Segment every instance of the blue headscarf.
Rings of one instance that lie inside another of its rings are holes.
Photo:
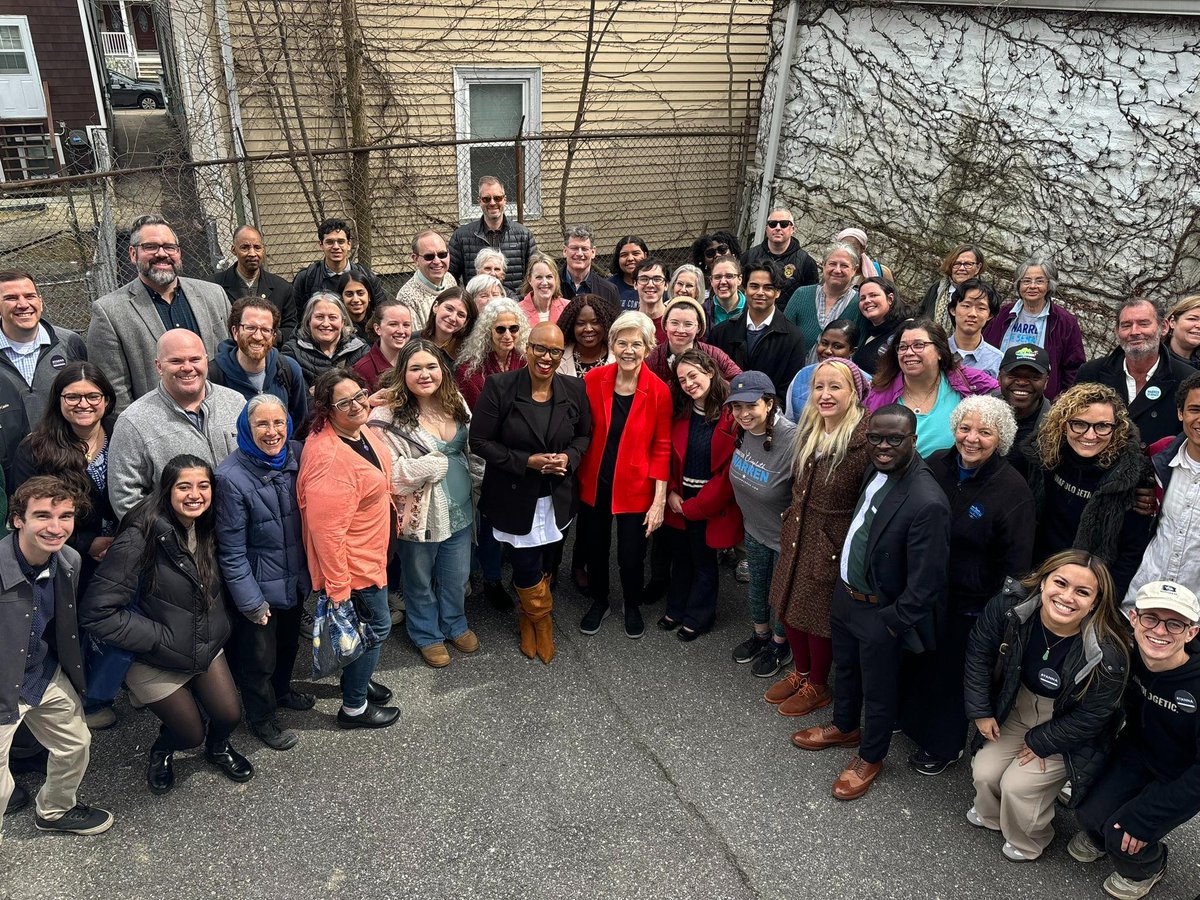
[[[247,456],[276,470],[282,469],[287,458],[288,450],[287,443],[291,440],[293,432],[293,423],[290,415],[285,411],[287,422],[286,436],[284,444],[279,453],[272,456],[265,454],[254,442],[248,417],[248,411],[249,403],[242,410],[237,420],[237,442],[239,447]]]

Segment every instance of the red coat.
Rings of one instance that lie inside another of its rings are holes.
[[[612,513],[645,513],[653,503],[656,481],[667,481],[670,473],[672,401],[668,386],[642,364],[632,404],[619,444],[614,476]],[[591,442],[578,471],[581,499],[589,505],[595,505],[599,471],[608,435],[618,364],[612,363],[589,371],[583,378],[591,411],[593,427]]]
[[[710,448],[712,476],[696,496],[682,501],[682,516],[673,512],[668,504],[665,516],[665,525],[682,530],[688,521],[707,520],[706,543],[710,548],[721,549],[736,546],[743,539],[743,521],[740,509],[736,504],[729,476],[729,470],[735,447],[734,421],[730,409],[725,407],[714,431]],[[691,415],[675,420],[672,427],[672,450],[668,491],[681,494],[682,473],[688,446]]]

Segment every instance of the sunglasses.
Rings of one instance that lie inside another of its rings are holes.
[[[725,244],[721,244],[714,247],[707,248],[704,253],[705,258],[711,259],[719,255],[725,255],[729,253],[729,247]]]
[[[520,327],[517,323],[510,325],[496,325],[494,328],[496,335],[502,335],[506,333],[515,335],[519,333]]]
[[[479,199],[482,204],[503,203],[506,199],[505,195],[502,194],[497,196],[481,196]]]
[[[791,227],[794,223],[788,220],[768,220],[766,223],[767,227],[772,228],[784,228]]]
[[[441,251],[434,253],[429,253],[421,254],[420,258],[427,262],[431,262],[435,259],[447,259],[449,255],[448,251]]]

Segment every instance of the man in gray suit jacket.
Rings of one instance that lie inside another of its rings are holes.
[[[134,400],[155,389],[159,380],[155,365],[158,338],[171,328],[183,327],[199,335],[210,358],[225,335],[230,303],[224,289],[211,283],[179,276],[181,254],[176,234],[161,216],[148,215],[137,218],[131,228],[129,255],[140,277],[94,302],[87,338],[88,358],[107,374],[116,392],[118,413]]]

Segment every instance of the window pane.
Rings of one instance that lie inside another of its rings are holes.
[[[19,50],[23,49],[20,34],[20,30],[17,26],[9,25],[0,26],[0,50]]]
[[[470,84],[469,92],[470,137],[478,139],[513,138],[521,123],[523,111],[523,92],[521,84]]]
[[[470,184],[475,187],[483,175],[497,176],[506,187],[511,202],[515,204],[516,184],[516,171],[513,144],[503,147],[470,147],[471,175]]]
[[[24,75],[29,73],[25,54],[22,52],[0,52],[0,75]]]

